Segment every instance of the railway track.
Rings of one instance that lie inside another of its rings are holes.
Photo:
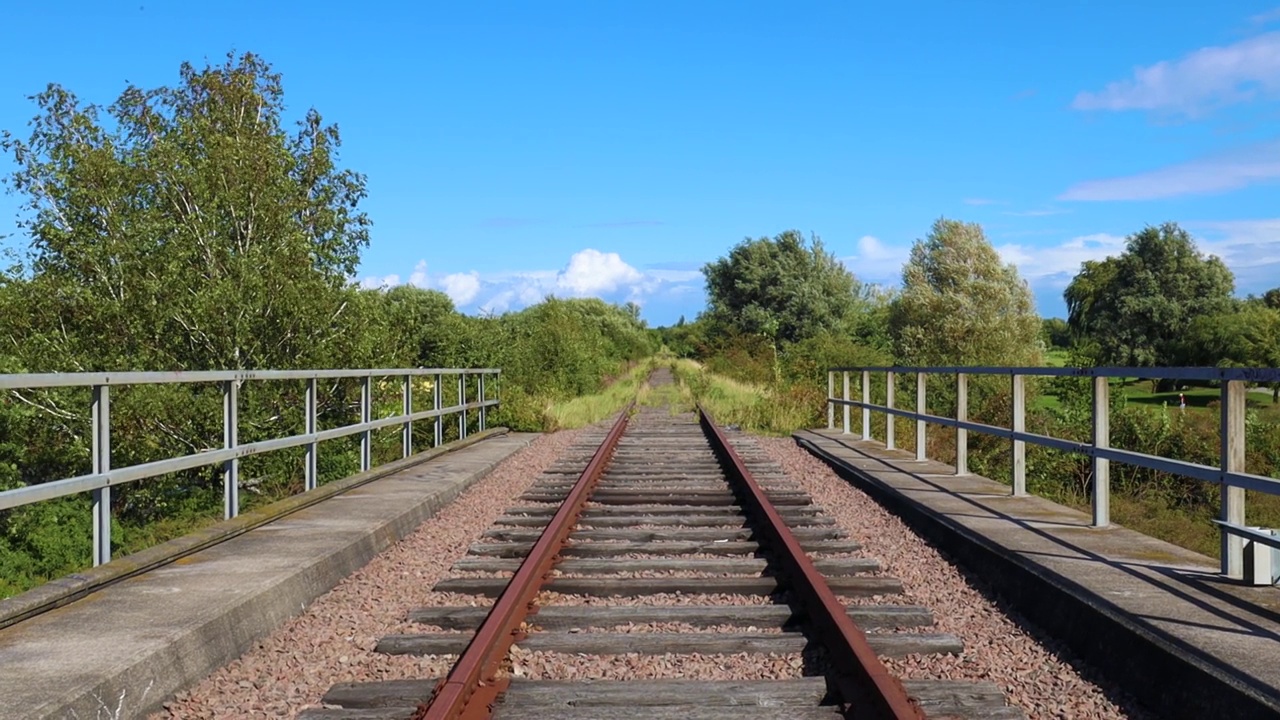
[[[402,720],[424,718],[646,718],[823,719],[841,718],[1023,718],[993,683],[896,680],[876,657],[962,651],[958,638],[928,631],[934,620],[927,608],[885,602],[903,590],[900,581],[882,574],[876,560],[858,556],[858,541],[844,536],[799,487],[768,461],[747,436],[729,437],[704,416],[673,415],[665,409],[637,407],[605,433],[590,430],[512,506],[433,590],[466,596],[470,603],[418,609],[409,616],[424,632],[381,638],[380,653],[460,656],[447,678],[335,684],[323,699],[326,708],[303,712],[301,720]],[[658,370],[651,383],[670,382],[669,372]]]

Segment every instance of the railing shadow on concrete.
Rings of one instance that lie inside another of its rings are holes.
[[[1245,526],[1245,490],[1251,490],[1280,495],[1280,480],[1245,472],[1246,430],[1246,383],[1280,382],[1280,368],[1107,367],[1083,368],[951,366],[917,367],[856,367],[828,368],[827,409],[828,429],[835,429],[835,407],[843,408],[843,433],[850,433],[850,408],[861,408],[861,440],[872,440],[871,412],[886,413],[885,446],[895,448],[894,418],[901,417],[916,421],[916,459],[926,460],[926,422],[952,427],[956,434],[956,475],[967,475],[967,435],[970,430],[1012,440],[1012,493],[1015,497],[1026,496],[1026,442],[1090,457],[1093,481],[1092,504],[1093,527],[1105,527],[1110,524],[1110,461],[1115,461],[1219,484],[1221,491],[1219,517],[1215,522],[1221,534],[1221,573],[1231,579],[1244,579],[1244,540],[1280,549],[1280,537]],[[1214,381],[1220,382],[1220,465],[1216,467],[1110,447],[1110,378],[1132,378]],[[1080,442],[1026,432],[1026,377],[1083,377],[1092,379],[1092,436],[1090,442]],[[968,420],[968,377],[972,375],[1008,376],[1013,410],[1009,428]],[[955,418],[927,414],[927,377],[932,374],[955,375]],[[915,375],[915,411],[893,407],[896,375]],[[871,403],[871,374],[885,374],[885,405]],[[861,400],[850,398],[850,373],[861,374]],[[843,395],[836,397],[836,374],[842,374]]]
[[[1022,550],[1020,554],[1030,557],[1047,556],[1098,563],[1115,569],[1161,592],[1175,596],[1219,620],[1219,624],[1203,625],[1212,629],[1280,640],[1280,635],[1262,622],[1280,623],[1280,613],[1250,598],[1244,599],[1218,586],[1237,584],[1223,576],[1189,569],[1182,565],[1170,565],[1149,561],[1136,562],[1108,557],[1043,528],[1045,523],[1017,517],[974,501],[971,492],[967,491],[957,498],[978,510],[968,517],[985,518],[996,517],[1063,549],[1061,554]],[[903,468],[892,459],[881,457],[832,436],[829,440],[888,470],[906,475],[943,493],[956,496],[955,490],[933,480],[930,475]],[[1182,618],[1159,618],[1144,616],[1149,619],[1190,626],[1197,625]],[[1193,646],[1168,634],[1162,634],[1170,641],[1189,651],[1199,650]],[[1191,592],[1188,588],[1211,598],[1215,602],[1209,602]],[[949,512],[946,517],[954,518],[966,515]],[[1240,630],[1223,630],[1228,626],[1237,626]]]
[[[486,397],[486,380],[494,391],[501,370],[488,368],[448,369],[405,368],[399,369],[359,369],[17,374],[0,374],[0,391],[48,388],[91,388],[92,473],[0,492],[0,511],[83,492],[92,492],[93,562],[95,567],[111,560],[111,487],[185,470],[216,465],[223,467],[224,517],[233,519],[239,512],[239,460],[252,455],[305,445],[304,491],[317,488],[320,442],[360,434],[360,471],[369,471],[373,464],[373,431],[398,425],[402,426],[402,458],[412,455],[413,422],[434,419],[434,447],[443,444],[443,418],[457,414],[459,438],[466,438],[468,413],[475,410],[480,431],[485,429],[488,408],[500,405],[497,397]],[[119,468],[111,468],[111,433],[110,388],[114,386],[219,383],[223,394],[223,448]],[[244,444],[238,444],[238,391],[243,382],[305,380],[305,433]],[[361,379],[360,423],[320,431],[317,422],[319,380]],[[373,420],[373,379],[402,377],[401,412],[397,415]],[[430,377],[432,409],[413,411],[413,379]],[[456,376],[458,404],[442,408],[444,377]],[[478,399],[466,402],[467,377],[477,378]]]

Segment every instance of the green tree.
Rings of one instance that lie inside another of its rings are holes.
[[[1262,297],[1262,300],[1265,305],[1270,308],[1280,310],[1280,287],[1273,288],[1265,292]]]
[[[1042,338],[1046,345],[1058,348],[1068,348],[1071,344],[1071,332],[1070,327],[1066,321],[1060,318],[1045,318],[1042,324]]]
[[[21,199],[20,227],[31,244],[20,265],[0,279],[0,364],[6,372],[121,370],[174,370],[376,366],[402,364],[407,354],[389,338],[388,316],[376,299],[352,289],[349,279],[368,240],[369,221],[358,206],[365,193],[363,176],[337,167],[338,131],[310,109],[291,132],[285,128],[283,87],[266,62],[249,54],[201,69],[183,64],[177,85],[150,89],[129,86],[109,107],[82,103],[71,91],[53,84],[33,99],[38,109],[26,138],[0,134],[0,147],[16,165],[4,184]],[[222,431],[218,387],[161,385],[124,388],[112,395],[113,464],[124,466],[208,449]],[[10,391],[0,403],[0,420],[16,437],[14,486],[83,474],[89,452],[82,390]],[[77,556],[87,561],[87,539],[50,521],[84,523],[84,495],[16,509],[0,520],[0,573],[35,578],[67,572]],[[119,487],[112,502],[119,529],[112,540],[128,545],[140,528],[160,517],[185,520],[219,513],[221,485],[214,467]],[[240,394],[241,443],[300,432],[301,387],[295,383],[245,383]],[[247,505],[289,490],[299,479],[297,454],[289,450],[243,459]],[[333,383],[322,390],[321,421],[329,426],[352,421],[351,387]],[[321,471],[347,475],[356,455],[330,450]]]
[[[292,134],[283,129],[284,98],[280,78],[258,57],[248,54],[200,70],[184,63],[179,85],[148,90],[131,86],[108,108],[82,104],[71,92],[55,84],[34,98],[40,110],[25,141],[4,133],[0,145],[18,165],[7,184],[26,199],[21,227],[31,239],[29,317],[40,322],[8,324],[9,336],[19,337],[29,370],[259,368],[327,365],[340,335],[351,330],[349,279],[368,240],[368,219],[357,207],[365,192],[364,176],[336,167],[339,132],[310,109]]]
[[[379,294],[388,310],[388,317],[393,331],[413,354],[408,362],[419,366],[432,367],[452,367],[460,360],[452,353],[462,320],[457,314],[452,300],[443,292],[406,285],[400,285],[385,291],[371,291]]]
[[[1178,365],[1186,361],[1179,353],[1189,328],[1197,318],[1224,313],[1232,308],[1233,276],[1219,258],[1201,255],[1190,235],[1173,222],[1156,227],[1149,226],[1129,237],[1125,251],[1117,257],[1086,264],[1064,293],[1070,312],[1069,321],[1075,334],[1096,344],[1097,362],[1135,366]]]
[[[1014,366],[1037,364],[1041,356],[1041,322],[1035,311],[1031,292],[1012,265],[1003,264],[978,224],[939,219],[925,239],[916,241],[903,271],[903,288],[890,307],[889,327],[896,357],[903,363],[918,365],[961,364]]]
[[[1064,296],[1068,310],[1068,325],[1076,339],[1091,337],[1094,331],[1093,323],[1097,321],[1100,315],[1094,311],[1094,303],[1101,303],[1117,283],[1118,261],[1114,258],[1107,258],[1101,261],[1085,261],[1082,265],[1081,270],[1065,290]]]
[[[706,322],[702,320],[687,322],[683,314],[674,326],[658,328],[662,343],[675,355],[682,358],[692,358],[704,356],[707,350],[706,327]]]
[[[869,305],[869,293],[842,264],[815,238],[808,244],[798,231],[787,231],[773,238],[746,239],[731,250],[729,255],[703,267],[708,295],[708,307],[702,318],[713,335],[761,335],[773,342],[793,342],[825,333],[848,333],[854,331],[858,318]]]
[[[1182,345],[1181,353],[1188,364],[1212,366],[1224,365],[1250,367],[1280,367],[1280,310],[1257,304],[1244,304],[1238,310],[1198,317],[1191,322]],[[1273,402],[1280,401],[1280,383],[1272,383]]]

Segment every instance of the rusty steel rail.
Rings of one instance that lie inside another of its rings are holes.
[[[477,720],[490,717],[493,704],[510,681],[506,678],[498,678],[497,674],[504,664],[511,646],[524,636],[524,623],[529,614],[537,611],[533,601],[560,557],[560,552],[610,459],[626,427],[635,401],[625,408],[549,523],[544,530],[448,675],[435,690],[431,698],[419,707],[413,720]]]
[[[743,504],[756,515],[758,532],[764,535],[795,597],[803,607],[817,637],[826,648],[835,676],[834,680],[842,700],[850,706],[850,718],[892,718],[896,720],[923,720],[924,715],[919,706],[910,698],[900,681],[889,672],[870,645],[864,632],[855,624],[771,502],[707,411],[699,405],[699,420],[727,474],[743,488]]]

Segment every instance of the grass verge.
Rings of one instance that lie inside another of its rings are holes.
[[[599,393],[574,398],[549,405],[543,413],[543,429],[547,432],[565,429],[576,429],[601,421],[620,410],[647,387],[647,378],[657,365],[655,357],[637,363]]]
[[[720,425],[735,425],[753,432],[767,435],[784,436],[799,429],[812,426],[822,403],[821,392],[803,385],[792,385],[776,389],[739,381],[711,372],[693,360],[680,359],[673,362],[673,372],[678,383],[710,412]]]

